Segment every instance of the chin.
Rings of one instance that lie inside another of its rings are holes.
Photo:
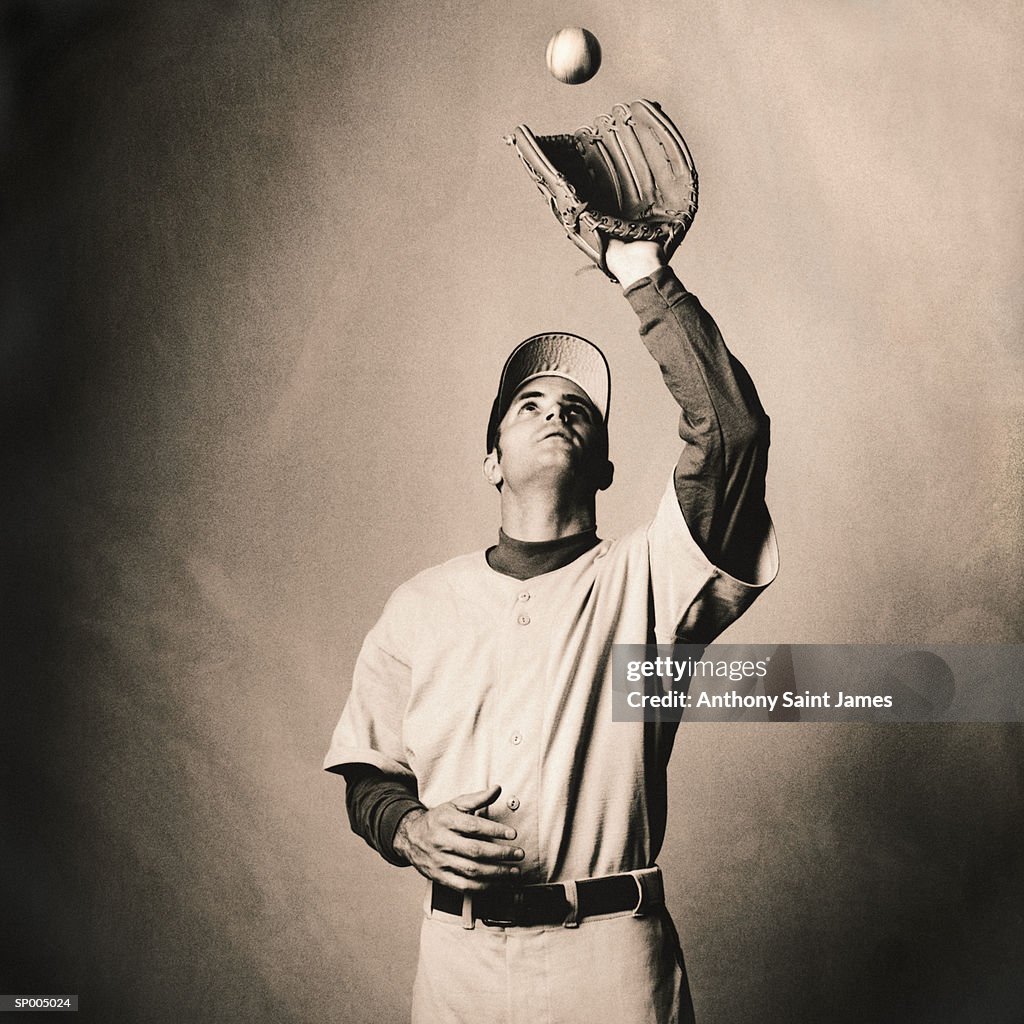
[[[517,474],[519,480],[535,482],[541,480],[549,481],[554,485],[575,479],[578,475],[578,470],[568,453],[552,453],[553,457],[549,457],[535,460],[529,467],[523,467],[523,471]]]

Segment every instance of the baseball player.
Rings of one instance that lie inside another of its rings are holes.
[[[594,496],[613,482],[607,437],[610,383],[605,357],[588,341],[567,333],[538,334],[519,345],[504,363],[488,427],[484,476],[499,492],[501,527],[496,546],[423,571],[394,592],[359,653],[352,687],[323,766],[345,776],[351,827],[393,865],[412,865],[428,879],[413,1005],[413,1022],[650,1024],[692,1020],[692,1007],[677,935],[664,905],[658,857],[666,827],[666,771],[676,725],[613,722],[611,643],[708,643],[745,610],[776,575],[778,551],[764,498],[769,424],[748,374],[727,349],[713,320],[667,265],[664,238],[630,242],[603,237],[599,265],[620,284],[640,323],[640,333],[681,410],[678,428],[684,447],[651,521],[617,541],[598,538]]]

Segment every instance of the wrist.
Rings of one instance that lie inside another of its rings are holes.
[[[648,277],[666,263],[661,248],[656,242],[642,241],[626,243],[616,239],[609,239],[605,257],[608,268],[624,290],[643,278]]]
[[[413,846],[409,834],[409,828],[421,817],[427,812],[425,807],[413,807],[406,811],[399,820],[395,830],[392,845],[394,851],[407,860],[411,860],[409,852]]]
[[[407,866],[408,860],[395,847],[396,832],[402,818],[412,810],[420,809],[424,806],[407,791],[389,800],[380,811],[377,844],[372,843],[385,860],[398,866]]]

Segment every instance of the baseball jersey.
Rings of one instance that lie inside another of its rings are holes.
[[[521,866],[523,882],[559,881],[649,867],[659,852],[665,829],[665,772],[676,728],[672,723],[624,723],[612,721],[611,643],[707,643],[737,618],[775,577],[778,555],[770,520],[745,534],[735,516],[712,520],[726,486],[750,491],[763,511],[763,474],[767,445],[723,444],[722,415],[749,408],[752,386],[697,303],[666,268],[627,293],[641,317],[641,331],[683,410],[679,428],[687,444],[652,521],[620,539],[602,542],[558,569],[521,581],[493,570],[481,551],[422,572],[396,590],[363,645],[355,669],[352,689],[323,765],[328,769],[366,763],[391,776],[416,781],[420,799],[429,806],[500,783],[503,792],[488,814],[515,827],[526,857]],[[743,580],[712,563],[704,551],[717,548],[734,551],[742,546]],[[716,545],[696,543],[682,512],[688,496],[710,519],[695,525],[704,540],[719,532]],[[756,433],[759,406],[754,395],[750,435]]]
[[[691,538],[670,482],[652,523],[617,541],[604,541],[562,569],[522,582],[493,571],[480,551],[423,572],[397,590],[364,643],[356,665],[352,692],[333,736],[325,767],[365,762],[389,774],[417,779],[421,801],[430,806],[499,783],[504,791],[489,816],[513,825],[527,857],[521,866],[523,882],[582,878],[650,866],[658,854],[665,828],[665,771],[676,726],[613,722],[610,643],[707,642],[744,611],[773,576],[776,563],[773,537],[768,539],[758,578],[746,583],[714,567]]]

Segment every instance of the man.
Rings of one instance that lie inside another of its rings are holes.
[[[497,546],[425,571],[395,591],[360,652],[351,692],[324,765],[345,775],[352,827],[393,864],[412,864],[429,880],[414,1001],[414,1022],[666,1022],[693,1019],[677,934],[664,907],[660,873],[655,865],[666,824],[666,768],[676,728],[672,723],[616,723],[611,714],[611,643],[708,643],[745,610],[777,572],[777,551],[764,497],[769,425],[747,373],[728,351],[711,317],[677,280],[655,242],[608,243],[607,263],[640,319],[640,332],[681,409],[682,453],[653,521],[618,542],[598,539],[594,495],[612,482],[606,434],[609,388],[607,364],[593,345],[571,335],[540,335],[518,346],[505,365],[491,417],[484,474],[500,493],[501,529]]]

